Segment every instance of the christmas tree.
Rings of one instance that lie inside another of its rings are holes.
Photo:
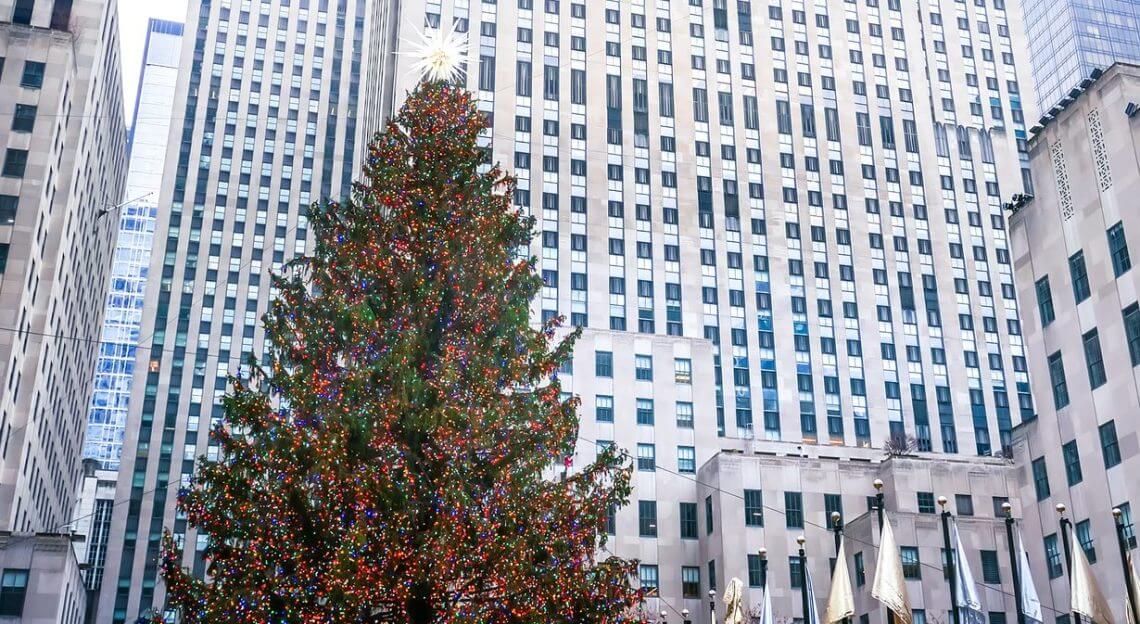
[[[570,355],[575,334],[558,341],[558,320],[532,328],[529,307],[542,285],[533,259],[517,255],[531,240],[534,222],[511,206],[516,181],[497,167],[480,168],[486,157],[476,142],[487,123],[466,90],[439,78],[422,81],[370,149],[363,180],[345,202],[314,206],[315,250],[275,279],[280,294],[265,317],[266,355],[260,364],[251,363],[224,400],[225,418],[214,434],[222,452],[218,461],[201,460],[192,487],[180,493],[180,505],[192,526],[209,536],[206,579],[197,579],[182,567],[182,551],[168,535],[161,562],[169,603],[185,623],[405,622],[440,623],[620,622],[628,620],[643,595],[631,586],[634,563],[596,555],[605,545],[607,511],[628,502],[630,473],[624,459],[611,450],[569,475],[559,467],[573,454],[577,437],[577,400],[563,397],[556,370]]]

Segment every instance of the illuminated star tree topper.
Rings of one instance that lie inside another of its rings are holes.
[[[469,57],[469,41],[466,33],[459,32],[454,24],[445,28],[429,29],[425,32],[417,31],[415,39],[403,42],[408,49],[406,55],[414,59],[412,69],[420,77],[429,81],[437,81],[450,82],[459,77]]]

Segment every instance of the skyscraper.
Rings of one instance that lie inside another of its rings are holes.
[[[104,0],[0,0],[0,537],[0,592],[5,596],[0,615],[30,624],[81,621],[86,602],[82,578],[67,533],[82,472],[80,457],[115,228],[106,213],[122,199],[126,153],[116,3]]]
[[[130,153],[125,196],[126,202],[114,216],[119,224],[98,360],[83,456],[98,461],[103,470],[117,470],[127,416],[136,350],[143,313],[144,300],[169,131],[172,121],[175,84],[177,80],[182,42],[182,24],[152,19],[148,25],[129,148]]]
[[[0,149],[4,149],[0,183],[0,420],[0,531],[60,531],[70,520],[82,470],[80,459],[104,297],[116,227],[105,211],[122,201],[126,148],[115,2],[100,0],[41,2],[3,0],[0,4],[0,120]]]
[[[174,99],[175,104],[158,201],[159,206],[129,404],[131,418],[124,441],[117,493],[112,526],[125,528],[111,533],[98,620],[123,622],[162,607],[162,594],[156,592],[158,551],[163,528],[171,529],[178,539],[187,539],[187,564],[202,572],[204,539],[187,532],[185,519],[173,512],[178,486],[188,484],[196,456],[217,454],[207,434],[222,413],[220,402],[229,374],[237,371],[246,354],[260,352],[260,319],[271,297],[270,272],[304,251],[309,229],[303,213],[311,202],[327,197],[340,198],[347,192],[361,141],[357,138],[365,31],[365,0],[265,0],[249,3],[208,0],[190,3]]]
[[[817,541],[833,510],[873,535],[866,504],[875,476],[884,479],[889,504],[921,525],[939,493],[952,498],[962,516],[982,499],[999,510],[1014,477],[1002,455],[1015,424],[1032,412],[1002,201],[1022,190],[1025,164],[1020,16],[997,1],[800,0],[590,0],[411,0],[348,15],[366,33],[364,134],[417,82],[408,57],[389,55],[424,29],[452,25],[471,34],[467,83],[494,124],[484,138],[493,155],[520,178],[516,204],[538,218],[537,254],[546,285],[535,305],[538,317],[562,316],[587,330],[564,374],[566,388],[583,397],[581,440],[573,465],[589,462],[600,445],[617,444],[628,451],[636,468],[632,503],[610,519],[610,551],[642,560],[640,582],[660,589],[657,608],[688,609],[706,623],[705,591],[749,574],[759,545],[785,554],[801,530]],[[120,622],[163,604],[154,564],[163,525],[185,538],[189,564],[201,573],[204,543],[173,510],[171,488],[190,474],[194,455],[211,453],[205,432],[222,413],[216,402],[240,353],[260,348],[257,318],[270,295],[263,270],[304,249],[304,221],[294,215],[307,201],[329,193],[279,183],[293,176],[281,107],[261,69],[244,58],[257,36],[273,60],[314,135],[347,120],[323,107],[349,80],[314,95],[306,81],[317,71],[312,7],[285,9],[267,1],[242,14],[230,5],[205,4],[191,11],[196,59],[180,81],[178,98],[207,122],[171,135],[180,162],[162,195],[172,203],[169,224],[160,223],[148,297],[157,318],[144,320],[143,343],[153,330],[150,360],[138,359],[132,405],[140,404],[139,433],[129,426],[119,484],[132,498],[115,516],[127,533],[112,546],[103,621]],[[356,153],[325,149],[317,138],[314,159],[332,158],[331,192],[343,192]],[[246,211],[230,147],[249,159],[248,203],[265,201],[264,217]],[[899,538],[915,560],[938,561],[938,549],[911,532]],[[777,609],[794,611],[783,565]],[[207,76],[216,76],[217,118],[205,100]],[[245,63],[241,91],[231,91],[234,65]],[[885,445],[916,459],[883,462]],[[976,539],[994,543],[993,527],[979,522]],[[752,523],[757,513],[784,516],[784,522]],[[932,592],[929,608],[950,609]],[[345,30],[346,51],[360,41]],[[272,264],[256,249],[274,247]]]
[[[1027,30],[1033,83],[1036,95],[1037,112],[1041,115],[1058,103],[1096,69],[1104,70],[1117,61],[1140,62],[1140,3],[1133,0],[1020,0]]]

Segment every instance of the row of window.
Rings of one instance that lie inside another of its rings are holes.
[[[602,378],[614,378],[613,351],[595,351],[595,377]],[[635,379],[642,381],[654,381],[654,370],[653,359],[651,355],[635,354]],[[674,358],[674,379],[675,383],[690,384],[692,377],[692,361],[687,358]],[[563,367],[563,372],[572,373],[572,368]]]
[[[1119,465],[1122,461],[1120,448],[1114,421],[1108,421],[1098,427],[1099,440],[1101,445],[1103,464],[1106,470]],[[1062,455],[1068,487],[1074,486],[1083,481],[1083,473],[1079,450],[1075,439],[1062,445]],[[1051,491],[1046,461],[1044,455],[1033,460],[1031,464],[1037,501],[1042,501],[1050,497]]]
[[[29,569],[5,569],[0,576],[0,617],[22,617],[29,578]]]
[[[1059,578],[1064,572],[1058,534],[1054,533],[1044,537],[1044,547],[1046,565],[1049,579]],[[1097,555],[1094,538],[1091,532],[1091,523],[1088,519],[1075,523],[1074,528],[1076,538],[1090,563],[1096,563]],[[1122,512],[1122,518],[1124,522],[1124,538],[1130,550],[1136,548],[1137,542],[1129,504],[1125,503],[1117,506]]]
[[[1118,222],[1106,231],[1109,251],[1115,277],[1119,278],[1131,268],[1130,255],[1122,222]],[[1085,260],[1082,249],[1068,258],[1068,263],[1075,303],[1080,304],[1092,294]],[[1055,320],[1056,314],[1048,275],[1036,281],[1035,287],[1040,318],[1042,327],[1048,326]]]
[[[1107,382],[1107,374],[1098,330],[1094,328],[1082,335],[1082,347],[1090,388],[1095,390]],[[1059,410],[1068,406],[1072,402],[1067,380],[1062,351],[1058,350],[1048,356],[1047,361],[1050,383],[1055,409]],[[1131,363],[1133,367],[1140,365],[1140,304],[1134,303],[1122,311],[1123,323],[1128,345]]]
[[[20,86],[31,89],[38,89],[42,88],[46,72],[46,63],[42,62],[27,60],[24,63],[20,81]],[[3,78],[6,57],[0,57],[0,79]]]

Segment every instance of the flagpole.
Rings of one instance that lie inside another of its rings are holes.
[[[709,604],[711,617],[710,624],[716,624],[716,606],[715,602],[716,596],[716,589],[710,589],[708,593],[709,599]]]
[[[875,497],[877,514],[880,531],[881,532],[884,525],[885,519],[884,515],[885,511],[885,496],[882,490],[884,485],[882,479],[874,479],[873,486],[877,492]],[[888,624],[895,624],[895,617],[893,611],[888,607],[886,607]]]
[[[833,511],[831,514],[831,519],[834,530],[836,556],[839,557],[841,552],[841,546],[843,537],[844,525],[840,511]],[[850,624],[850,617],[847,617],[842,620],[846,624]],[[1135,623],[1140,624],[1140,619]],[[838,566],[838,560],[836,564]]]
[[[1113,508],[1112,512],[1120,551],[1126,586],[1128,596],[1127,603],[1132,616],[1132,622],[1135,624],[1140,624],[1140,614],[1135,603],[1136,589],[1133,582],[1133,573],[1128,556],[1128,546],[1125,533],[1125,529],[1122,510],[1119,508]]]
[[[803,622],[806,624],[816,624],[811,621],[810,613],[809,592],[807,577],[807,561],[806,552],[804,546],[807,539],[801,534],[796,539],[799,546],[799,552],[798,550],[800,569],[801,595],[803,614]]]
[[[1064,503],[1057,503],[1055,509],[1060,517],[1059,523],[1062,535],[1062,539],[1065,562],[1070,581],[1070,588],[1072,583],[1072,568],[1070,536],[1069,531],[1071,523],[1065,516],[1067,508]],[[1076,611],[1072,611],[1072,618],[1073,624],[1081,624],[1082,620],[1080,614]],[[1072,595],[1069,600],[1072,602]]]
[[[943,533],[945,555],[947,559],[944,563],[948,571],[947,578],[949,586],[951,599],[953,624],[961,624],[961,616],[959,608],[957,593],[957,576],[956,561],[951,541],[949,521],[952,515],[946,508],[948,500],[945,496],[939,496],[937,502],[942,509],[941,516],[941,522]]]
[[[767,568],[768,564],[767,557],[767,551],[765,547],[762,547],[758,550],[758,554],[760,562],[760,576],[761,586],[766,594],[768,590],[767,583]]]
[[[1012,573],[1012,580],[1014,587],[1014,595],[1016,604],[1017,624],[1025,624],[1025,616],[1023,610],[1023,601],[1019,560],[1016,553],[1016,547],[1014,541],[1014,520],[1012,516],[1012,505],[1007,501],[1002,504],[1002,510],[1005,516],[1005,522],[1007,538],[1007,543]]]

